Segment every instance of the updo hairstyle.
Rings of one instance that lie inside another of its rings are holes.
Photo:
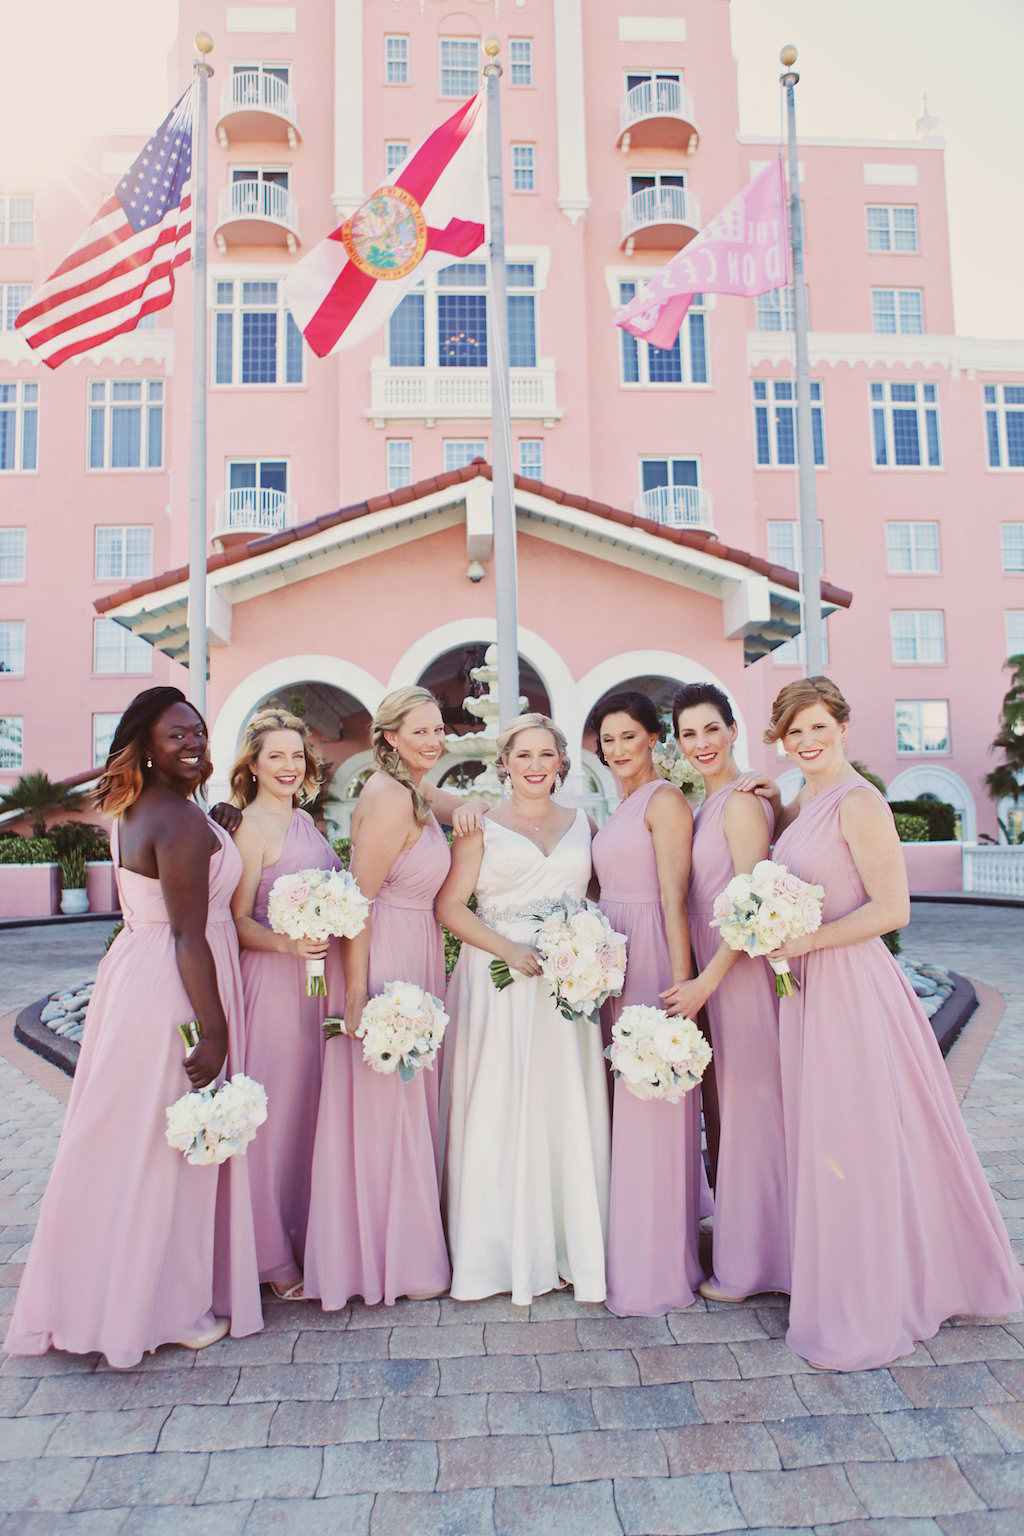
[[[604,718],[614,713],[625,713],[645,731],[661,737],[662,723],[655,705],[647,695],[639,691],[625,690],[607,696],[594,707],[588,719],[587,728],[596,735],[596,755],[603,766],[608,766],[600,741],[601,728]]]
[[[679,715],[686,710],[702,705],[706,705],[716,710],[727,727],[731,728],[736,723],[731,704],[726,694],[716,686],[708,682],[698,682],[682,686],[675,695],[672,708],[674,733],[678,737],[679,731]]]
[[[538,712],[531,712],[516,717],[502,728],[496,742],[497,752],[496,771],[499,781],[504,785],[509,776],[505,760],[517,736],[526,729],[544,729],[552,735],[562,759],[557,774],[559,787],[563,784],[571,768],[571,763],[567,750],[568,742],[564,732],[548,717]]]
[[[841,726],[850,720],[850,707],[838,687],[824,675],[794,681],[784,686],[773,703],[769,726],[764,733],[763,740],[768,744],[781,740],[789,730],[796,716],[806,708],[821,704]]]
[[[394,690],[383,699],[374,717],[371,728],[371,742],[373,761],[376,768],[394,779],[409,791],[416,820],[421,825],[427,822],[431,813],[429,804],[414,781],[410,770],[397,749],[387,741],[385,733],[398,731],[406,715],[419,706],[433,705],[439,708],[438,701],[431,692],[423,687],[412,685]]]
[[[268,735],[277,731],[296,732],[302,739],[305,758],[305,769],[303,781],[292,797],[292,805],[298,807],[304,800],[314,798],[318,790],[323,765],[312,743],[308,727],[300,717],[280,708],[265,708],[257,712],[247,723],[229,779],[231,802],[240,809],[252,803],[257,793],[257,784],[252,770]]]

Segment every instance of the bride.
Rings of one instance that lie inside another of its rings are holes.
[[[436,910],[441,921],[464,942],[448,994],[450,1025],[445,1045],[441,1108],[444,1134],[444,1192],[453,1275],[451,1296],[465,1301],[508,1292],[518,1306],[569,1281],[580,1301],[601,1302],[605,1295],[605,1250],[609,1169],[608,1095],[600,1029],[590,1022],[570,1022],[560,1015],[540,974],[540,958],[531,941],[538,910],[547,900],[567,895],[582,902],[591,876],[591,826],[585,812],[560,806],[552,797],[570,768],[564,734],[542,714],[526,714],[505,727],[498,740],[498,771],[511,795],[486,815],[480,832],[456,840],[450,874],[438,896]],[[492,957],[503,959],[514,974],[512,985],[499,992],[488,972]],[[473,891],[479,904],[475,915],[467,904]]]

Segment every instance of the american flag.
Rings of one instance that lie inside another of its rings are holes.
[[[51,369],[115,336],[133,330],[143,316],[169,305],[174,295],[175,269],[190,257],[192,228],[190,186],[192,147],[192,92],[190,88],[176,103],[65,260],[32,296],[16,318],[16,327]]]

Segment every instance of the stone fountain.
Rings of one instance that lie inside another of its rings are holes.
[[[494,803],[501,799],[501,785],[496,772],[497,740],[501,726],[498,688],[497,647],[492,644],[485,651],[484,664],[470,670],[470,677],[474,683],[486,684],[486,692],[480,696],[467,696],[464,700],[464,709],[482,723],[482,729],[462,734],[451,734],[446,737],[446,750],[450,756],[462,761],[482,761],[485,765],[484,772],[474,779],[471,786],[460,792],[484,797]],[[519,696],[519,713],[528,707],[529,701],[526,696]]]

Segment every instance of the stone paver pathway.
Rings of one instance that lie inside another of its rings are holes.
[[[797,1529],[835,1536],[1021,1536],[1024,1531],[1024,1320],[951,1324],[893,1368],[848,1375],[814,1373],[784,1347],[785,1301],[768,1297],[735,1308],[703,1303],[664,1319],[619,1320],[559,1293],[521,1310],[503,1299],[468,1305],[445,1300],[323,1314],[316,1305],[267,1303],[264,1334],[192,1354],[167,1348],[127,1373],[111,1371],[95,1357],[4,1358],[0,1371],[0,1536],[272,1536],[648,1536],[756,1530],[764,1535]],[[916,906],[907,950],[987,982],[1003,994],[1007,1007],[964,1100],[964,1111],[1018,1250],[1024,1251],[1024,984],[1020,974],[1024,912]],[[8,1315],[63,1115],[61,1103],[9,1061],[0,1060],[0,1286],[0,1314]],[[13,936],[0,934],[0,1005],[13,1005],[5,963]],[[50,933],[49,954],[58,955],[61,935]]]

